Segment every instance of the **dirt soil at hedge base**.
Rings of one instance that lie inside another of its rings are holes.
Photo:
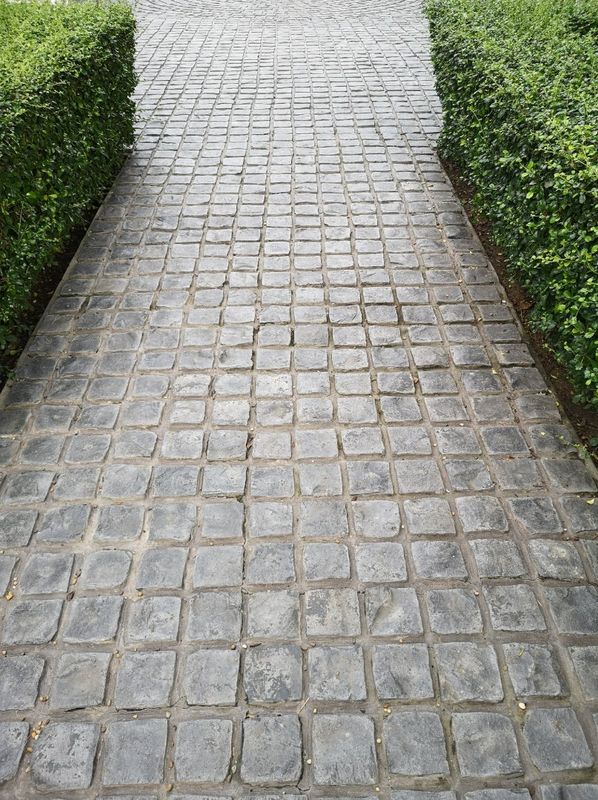
[[[460,175],[456,166],[448,160],[441,159],[442,164],[481,241],[492,264],[508,296],[516,311],[525,331],[529,346],[551,389],[564,409],[578,436],[594,462],[598,464],[598,413],[581,405],[574,400],[574,390],[567,377],[565,369],[556,359],[541,333],[533,329],[530,325],[529,318],[533,303],[509,272],[505,257],[492,241],[490,222],[473,209],[474,190]]]

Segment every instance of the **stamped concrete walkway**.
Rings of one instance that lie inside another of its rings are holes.
[[[139,15],[139,144],[99,213],[19,365],[17,380],[2,396],[0,554],[0,796],[5,799],[175,798],[291,796],[451,800],[586,800],[597,798],[598,714],[598,504],[590,499],[596,487],[524,342],[505,297],[433,152],[440,123],[423,16],[414,0],[166,2],[144,0]]]

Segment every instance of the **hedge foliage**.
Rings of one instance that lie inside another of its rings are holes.
[[[132,144],[134,107],[130,98],[135,85],[134,60],[134,20],[130,9],[123,5],[99,5],[88,3],[68,5],[0,0],[0,366],[17,343],[28,320],[36,285],[42,275],[92,209],[98,205],[121,166],[126,149]]]
[[[441,155],[453,162],[476,191],[475,206],[489,220],[492,234],[517,280],[534,302],[530,320],[566,368],[580,399],[598,409],[598,0],[427,0],[427,11],[431,27],[433,63],[445,116],[439,147]]]

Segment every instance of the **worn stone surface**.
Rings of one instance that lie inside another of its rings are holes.
[[[374,727],[371,719],[361,715],[322,715],[315,717],[313,725],[313,745],[314,780],[317,785],[370,785],[375,783],[377,775],[377,763],[374,739]]]
[[[12,779],[17,773],[19,767],[19,763],[27,742],[27,738],[29,727],[26,722],[0,722],[0,779],[3,783]]]
[[[175,751],[175,768],[177,777],[180,781],[187,782],[215,783],[224,781],[228,772],[231,752],[231,740],[233,728],[231,720],[223,719],[202,719],[181,722],[177,729]]]
[[[278,716],[261,716],[244,720],[243,735],[244,739],[241,766],[241,779],[249,784],[283,785],[297,781],[301,773],[302,764],[301,749],[301,723],[296,715],[287,714]]]
[[[249,798],[313,797],[364,800],[596,800],[598,732],[598,518],[595,476],[582,461],[560,412],[519,331],[513,313],[435,153],[441,114],[433,83],[426,23],[417,0],[315,3],[310,0],[138,0],[137,144],[84,239],[0,401],[0,798]]]
[[[32,756],[31,769],[34,783],[41,789],[55,789],[60,790],[85,789],[91,784],[95,753],[99,737],[99,725],[91,723],[71,723],[53,722],[46,727],[36,741]]]
[[[425,711],[403,711],[394,714],[385,721],[384,730],[386,749],[390,772],[394,774],[413,776],[445,775],[449,772],[444,734],[440,718],[436,713]]]

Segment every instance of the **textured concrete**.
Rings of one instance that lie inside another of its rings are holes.
[[[426,25],[416,2],[143,1],[139,7],[138,145],[100,211],[2,398],[0,449],[0,691],[0,797],[63,799],[288,796],[429,800],[596,800],[598,740],[598,507],[595,478],[584,464],[433,150],[441,121],[430,68]]]

